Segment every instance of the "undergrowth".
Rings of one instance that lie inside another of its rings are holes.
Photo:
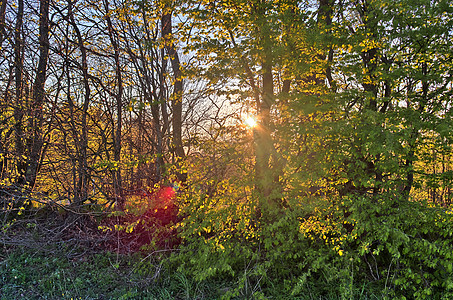
[[[221,286],[195,283],[180,273],[170,272],[162,259],[158,260],[154,257],[136,254],[132,255],[119,255],[107,252],[79,256],[68,258],[66,254],[71,250],[62,246],[58,255],[53,250],[51,255],[45,251],[38,251],[22,247],[7,248],[3,247],[1,252],[0,275],[0,299],[159,299],[213,299],[218,298],[221,292]]]
[[[346,299],[334,292],[336,289],[331,282],[332,293],[323,295],[315,284],[310,283],[303,286],[303,292],[296,296],[292,296],[282,290],[256,290],[251,293],[247,293],[244,281],[228,277],[211,278],[200,282],[181,272],[177,272],[174,265],[163,256],[157,253],[150,255],[139,254],[127,255],[119,255],[109,252],[86,254],[80,249],[80,255],[74,255],[74,250],[64,245],[60,245],[57,254],[54,249],[36,250],[24,247],[2,247],[0,254],[0,299],[160,299],[302,299]],[[370,286],[363,285],[352,288],[351,299],[383,299],[378,293],[370,291]],[[252,278],[247,278],[248,285],[252,282]]]
[[[396,201],[391,197],[370,199],[354,198],[341,198],[336,204],[319,202],[316,210],[294,207],[274,222],[262,227],[247,221],[245,211],[226,211],[233,206],[225,206],[220,209],[199,211],[199,214],[186,215],[179,232],[182,243],[171,248],[143,247],[139,252],[120,239],[120,231],[97,231],[87,225],[90,219],[79,216],[61,216],[61,221],[49,222],[58,219],[58,215],[51,214],[39,222],[25,221],[2,231],[0,237],[0,299],[242,299],[283,299],[318,300],[355,299],[451,299],[453,287],[452,265],[453,241],[452,214],[444,209],[412,202]],[[221,222],[222,215],[229,223]],[[136,230],[129,234],[143,234]]]

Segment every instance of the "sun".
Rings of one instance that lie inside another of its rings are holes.
[[[251,128],[253,128],[257,126],[258,125],[257,120],[253,117],[247,117],[244,121],[247,126]]]

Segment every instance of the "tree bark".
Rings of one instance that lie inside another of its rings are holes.
[[[3,41],[6,35],[5,24],[5,19],[7,3],[7,0],[0,0],[1,1],[0,10],[0,50],[2,47]]]
[[[319,26],[323,29],[323,27],[327,27],[328,35],[331,31],[329,27],[332,25],[333,9],[334,4],[335,0],[320,0],[319,4],[317,20]],[[332,72],[330,64],[333,60],[333,56],[334,52],[331,46],[330,49],[327,51],[326,60],[327,65],[325,70],[325,74],[331,88],[334,92],[336,90],[336,86],[334,80],[332,76]]]
[[[24,113],[23,111],[25,103],[23,96],[23,39],[22,34],[24,6],[23,0],[18,0],[18,10],[16,18],[14,45],[14,57],[15,79],[15,93],[16,103],[14,107],[14,121],[15,143],[15,148],[17,160],[18,177],[15,182],[20,185],[25,184],[26,162],[24,158],[25,152],[24,138],[23,117]]]
[[[77,39],[77,43],[81,53],[81,67],[84,90],[85,90],[81,116],[81,134],[79,142],[78,165],[78,178],[77,187],[74,193],[74,203],[77,207],[81,205],[87,200],[88,190],[88,184],[89,180],[87,156],[88,138],[87,118],[91,92],[90,88],[89,79],[87,57],[87,53],[81,33],[75,21],[73,10],[73,4],[72,0],[68,0],[68,13],[71,24],[76,34]]]
[[[40,169],[42,153],[44,143],[42,130],[44,118],[43,111],[43,107],[45,100],[45,86],[47,66],[49,54],[49,0],[40,0],[39,42],[39,58],[37,72],[33,88],[33,105],[31,109],[32,139],[29,145],[29,161],[26,176],[26,181],[30,188],[34,187],[37,175]]]
[[[109,13],[109,4],[107,0],[105,0],[104,5],[106,13],[106,18],[109,38],[114,50],[115,70],[117,87],[116,100],[116,129],[114,132],[114,160],[118,165],[113,172],[113,184],[116,201],[121,209],[124,205],[122,189],[121,166],[121,151],[122,129],[122,111],[123,107],[122,103],[123,87],[122,72],[120,62],[120,51],[117,39],[118,35],[114,29]]]
[[[182,115],[183,93],[183,81],[179,56],[176,50],[172,35],[172,9],[168,2],[166,2],[163,9],[163,13],[161,18],[162,32],[162,37],[164,41],[166,51],[169,56],[173,72],[174,80],[172,100],[171,102],[172,108],[172,118],[173,140],[174,152],[177,162],[183,158],[184,158],[185,154],[182,141]],[[185,175],[180,172],[178,176],[181,181],[186,181]]]
[[[146,44],[155,44],[158,38],[158,30],[151,24],[149,24],[149,17],[144,9],[141,12],[143,23],[143,28],[145,36],[137,36],[133,29],[135,25],[130,21],[128,32],[130,35],[125,38],[126,50],[136,70],[139,84],[140,93],[143,98],[142,100],[150,105],[152,117],[153,131],[153,154],[156,158],[154,164],[154,171],[153,178],[148,178],[154,184],[162,180],[162,176],[165,172],[165,165],[164,160],[165,154],[164,135],[168,128],[167,99],[165,76],[167,61],[164,57],[166,49],[162,48],[145,47]],[[145,114],[141,109],[138,116],[139,120],[139,140],[137,149],[138,153],[143,153],[142,144],[141,140],[145,121]],[[139,177],[143,176],[143,172],[139,170],[144,166],[138,166]],[[138,51],[133,51],[133,47],[138,47]],[[161,61],[162,65],[158,66]],[[132,40],[135,44],[131,44]],[[160,51],[160,59],[158,52]]]
[[[254,9],[257,15],[258,20],[256,30],[259,38],[258,42],[263,50],[261,59],[262,77],[262,85],[261,100],[256,102],[258,112],[259,126],[255,128],[254,132],[255,154],[255,185],[260,196],[259,211],[264,219],[270,221],[282,210],[282,187],[279,181],[282,170],[282,166],[281,161],[276,151],[272,135],[271,120],[271,107],[275,103],[273,75],[272,70],[274,62],[273,61],[272,42],[270,38],[271,32],[265,13],[265,8],[263,3],[258,3]]]

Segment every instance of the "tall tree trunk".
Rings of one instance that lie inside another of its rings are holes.
[[[81,53],[81,63],[82,75],[84,90],[84,97],[81,115],[81,134],[79,142],[78,165],[78,179],[77,188],[74,194],[74,203],[76,206],[81,205],[87,200],[88,190],[88,184],[89,180],[87,156],[88,138],[87,117],[90,100],[91,91],[90,90],[88,68],[87,57],[87,53],[81,33],[75,21],[73,10],[73,4],[72,0],[68,0],[68,13],[71,24],[76,34],[77,39],[77,43]]]
[[[318,25],[321,29],[327,29],[327,33],[329,34],[331,33],[330,26],[332,25],[333,9],[334,4],[335,0],[320,0],[319,3],[318,13],[317,20]],[[333,91],[335,91],[336,87],[334,80],[332,76],[332,72],[330,64],[332,64],[334,51],[331,46],[327,51],[326,60],[327,58],[326,64],[327,63],[325,70],[325,74],[330,86]],[[322,58],[324,60],[324,54]]]
[[[415,153],[417,145],[417,141],[420,135],[419,130],[419,126],[414,122],[411,132],[409,143],[409,150],[405,160],[406,176],[406,180],[405,186],[403,190],[403,195],[404,199],[408,200],[412,188],[414,183],[414,164],[416,161],[416,157]],[[425,108],[428,101],[428,97],[429,85],[427,77],[429,72],[428,71],[428,67],[426,62],[423,62],[421,68],[422,79],[421,82],[422,93],[421,98],[422,99],[419,104],[418,111],[421,115],[425,110]]]
[[[23,119],[24,112],[23,111],[25,103],[24,104],[23,81],[23,39],[22,39],[24,4],[23,0],[18,0],[18,9],[16,18],[15,31],[14,57],[15,79],[15,91],[16,103],[14,107],[14,123],[16,156],[17,158],[17,164],[18,178],[16,179],[16,183],[21,185],[25,183],[26,163],[23,157],[25,153]]]
[[[155,164],[155,182],[160,182],[162,179],[162,175],[165,171],[163,136],[166,130],[166,99],[164,91],[166,90],[165,81],[165,76],[167,61],[165,58],[165,49],[161,48],[161,60],[162,64],[159,70],[158,54],[157,49],[152,48],[148,50],[151,52],[151,62],[147,65],[151,64],[151,70],[147,71],[146,78],[147,101],[151,104],[151,109],[155,141],[155,153],[156,157]],[[158,36],[157,31],[152,32],[145,12],[143,11],[142,13],[147,41],[156,41]],[[156,79],[154,68],[158,72]],[[159,88],[159,93],[155,92]],[[144,68],[145,72],[148,69]],[[143,58],[146,57],[142,55]]]
[[[165,102],[165,76],[166,64],[167,62],[164,58],[164,49],[161,49],[161,55],[162,63],[160,71],[158,75],[159,85],[159,93],[153,96],[157,99],[151,107],[153,118],[154,127],[156,132],[156,153],[157,155],[155,167],[156,171],[156,178],[158,182],[162,179],[162,175],[165,171],[164,156],[164,152],[163,137],[166,130],[167,118],[168,120]],[[160,116],[162,115],[162,121]]]
[[[258,21],[256,30],[260,38],[261,48],[263,49],[261,66],[262,68],[262,85],[261,100],[256,102],[259,119],[259,126],[254,130],[255,154],[255,185],[260,195],[259,211],[265,219],[272,219],[281,211],[282,192],[282,188],[279,180],[282,169],[281,161],[278,156],[272,136],[271,119],[271,110],[272,106],[275,102],[273,76],[272,72],[273,64],[272,42],[270,38],[271,33],[267,18],[266,17],[264,3],[259,3],[255,10],[257,14]]]
[[[185,154],[182,142],[182,115],[183,93],[183,81],[179,56],[176,50],[172,35],[172,6],[166,1],[164,6],[161,20],[162,30],[162,35],[165,45],[166,52],[169,56],[174,76],[174,82],[172,100],[172,122],[173,136],[174,152],[178,161],[183,158],[184,158]],[[181,171],[178,176],[180,180],[185,181],[186,177]]]
[[[49,0],[40,0],[39,42],[39,58],[37,72],[33,88],[33,103],[31,116],[32,130],[32,139],[29,145],[29,160],[26,178],[27,183],[31,188],[34,186],[41,162],[42,152],[44,143],[42,130],[44,118],[43,113],[43,108],[45,96],[44,85],[45,87],[47,65],[49,53]]]
[[[151,185],[162,180],[162,174],[165,173],[164,154],[164,135],[168,127],[167,104],[165,77],[165,72],[168,61],[164,58],[165,54],[165,48],[160,48],[162,66],[159,66],[158,49],[151,47],[145,48],[146,43],[152,44],[156,42],[159,36],[157,28],[150,24],[148,18],[147,11],[143,8],[141,12],[145,37],[140,37],[136,36],[131,28],[131,24],[129,24],[130,38],[125,38],[126,50],[130,57],[138,75],[139,88],[143,98],[142,100],[150,105],[152,117],[153,129],[153,153],[156,158],[154,165],[154,177],[147,180],[152,180]],[[144,111],[140,110],[138,117],[138,124],[139,130],[137,148],[138,153],[143,153],[142,144],[142,140],[145,117]],[[135,41],[138,53],[134,52],[130,43],[131,41]],[[139,178],[144,176],[140,170],[144,166],[138,166]]]
[[[2,47],[3,41],[6,35],[5,22],[6,9],[7,5],[7,0],[0,0],[0,41],[0,50]]]
[[[122,113],[123,107],[122,103],[123,87],[122,74],[120,62],[120,51],[117,39],[118,36],[112,24],[109,12],[109,4],[107,0],[105,0],[104,5],[106,12],[106,16],[109,38],[114,50],[115,70],[117,87],[118,89],[116,95],[116,129],[114,132],[114,161],[119,165],[113,172],[113,182],[116,201],[120,208],[123,208],[124,204],[122,189],[121,168],[121,149],[122,127]]]
[[[79,152],[79,132],[76,123],[76,116],[75,112],[77,109],[75,106],[74,100],[71,94],[72,92],[71,69],[69,57],[70,53],[69,44],[70,46],[70,41],[67,39],[65,39],[65,44],[64,51],[65,59],[63,67],[66,77],[67,82],[66,85],[66,96],[68,108],[68,112],[67,121],[74,140],[75,153],[70,152],[67,142],[67,135],[64,129],[64,126],[61,127],[63,132],[65,147],[68,149],[66,154],[69,156],[69,160],[71,163],[72,187],[72,191],[75,196],[77,189],[78,178],[77,171],[77,156]],[[71,32],[70,23],[66,27],[66,36],[69,37]],[[68,198],[70,198],[71,188],[67,186],[67,192]]]
[[[369,102],[366,104],[366,108],[373,111],[377,111],[377,106],[378,86],[377,79],[375,73],[377,68],[378,54],[378,48],[374,47],[373,48],[362,51],[361,54],[363,65],[366,75],[362,83],[363,88],[366,93],[368,93]],[[368,0],[364,0],[362,6],[358,7],[359,12],[364,25],[367,30],[371,32],[377,28],[377,21],[375,16],[373,16],[372,8],[369,6]],[[374,38],[376,34],[372,33],[370,38]]]

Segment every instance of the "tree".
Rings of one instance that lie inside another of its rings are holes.
[[[333,132],[331,148],[335,147],[334,143],[340,146],[337,174],[344,173],[346,182],[342,187],[338,186],[341,194],[354,193],[377,195],[386,192],[398,194],[403,193],[407,199],[414,185],[414,164],[417,159],[418,146],[427,142],[427,132],[433,130],[446,137],[444,133],[437,131],[443,126],[451,122],[448,112],[449,101],[445,96],[445,88],[452,84],[444,69],[449,50],[445,43],[449,38],[448,29],[450,20],[438,20],[436,16],[444,9],[443,3],[429,8],[424,4],[420,6],[402,1],[403,10],[412,11],[415,18],[402,18],[403,12],[395,6],[377,1],[363,1],[358,3],[344,3],[345,7],[340,13],[333,35],[338,37],[338,47],[336,51],[334,65],[339,90],[335,96],[341,104],[338,118],[342,120],[342,127]],[[426,26],[419,23],[421,19],[430,21],[432,25]],[[435,39],[427,38],[434,33]],[[356,16],[353,20],[350,15]]]
[[[14,50],[14,59],[15,81],[15,93],[16,105],[14,108],[14,116],[15,142],[16,154],[18,158],[17,163],[18,174],[17,183],[20,184],[25,184],[25,179],[26,167],[24,159],[25,151],[23,121],[23,110],[25,106],[23,76],[24,71],[23,56],[24,43],[23,38],[23,24],[24,4],[22,0],[18,0],[18,8],[15,27]]]
[[[183,81],[182,68],[178,53],[175,46],[174,38],[172,34],[172,21],[173,1],[164,1],[162,11],[161,23],[162,29],[161,29],[163,41],[165,48],[170,60],[174,79],[172,100],[172,122],[173,136],[174,152],[178,161],[184,158],[185,154],[182,139],[182,119],[183,97]],[[185,175],[180,171],[178,176],[181,181],[185,181]]]
[[[47,68],[49,53],[49,25],[49,0],[40,0],[39,39],[39,58],[34,85],[33,86],[33,98],[31,116],[31,134],[32,136],[28,142],[28,157],[27,170],[25,175],[27,185],[32,189],[33,189],[45,150],[44,145],[43,127],[44,121],[44,109],[46,93],[45,90],[45,84],[47,76]]]
[[[259,195],[260,201],[258,215],[263,215],[265,219],[273,219],[282,207],[282,192],[281,177],[284,164],[284,160],[276,148],[274,123],[276,103],[276,87],[280,86],[279,77],[275,77],[278,71],[284,69],[280,55],[284,50],[284,44],[279,40],[282,33],[282,29],[292,21],[285,19],[286,15],[296,15],[300,13],[297,8],[297,4],[290,1],[284,5],[271,1],[235,1],[228,4],[222,1],[212,2],[196,5],[188,10],[194,20],[198,37],[193,38],[192,49],[198,51],[200,59],[206,59],[206,66],[204,74],[214,83],[221,81],[233,80],[228,91],[232,94],[237,93],[244,103],[252,102],[257,115],[258,125],[254,130],[255,158],[254,174],[256,191]],[[285,81],[285,87],[282,91],[288,89],[289,82]]]
[[[106,13],[106,19],[109,39],[114,51],[114,55],[117,91],[115,96],[116,100],[116,120],[115,125],[116,129],[114,135],[114,161],[121,165],[122,134],[123,108],[123,83],[121,66],[120,61],[120,51],[118,43],[119,36],[114,28],[109,14],[110,14],[109,4],[108,0],[104,0],[104,6]],[[119,198],[117,201],[120,207],[123,207],[124,203],[122,187],[121,170],[120,166],[114,170],[113,181],[115,196]]]
[[[133,9],[136,14],[130,14],[126,11],[126,24],[123,24],[124,39],[125,43],[124,47],[129,59],[130,66],[133,73],[133,79],[137,84],[136,91],[138,96],[134,106],[130,112],[136,116],[137,136],[131,136],[129,144],[135,148],[135,154],[142,160],[148,160],[150,155],[154,160],[154,170],[150,173],[146,171],[146,164],[139,165],[136,172],[137,177],[134,181],[138,182],[147,179],[149,187],[162,180],[166,170],[167,142],[169,130],[168,95],[170,91],[166,77],[167,69],[166,60],[164,56],[164,47],[159,48],[159,22],[160,18],[158,10],[146,10],[143,4]],[[146,140],[151,141],[151,145],[145,145]],[[151,112],[147,110],[148,105]]]

